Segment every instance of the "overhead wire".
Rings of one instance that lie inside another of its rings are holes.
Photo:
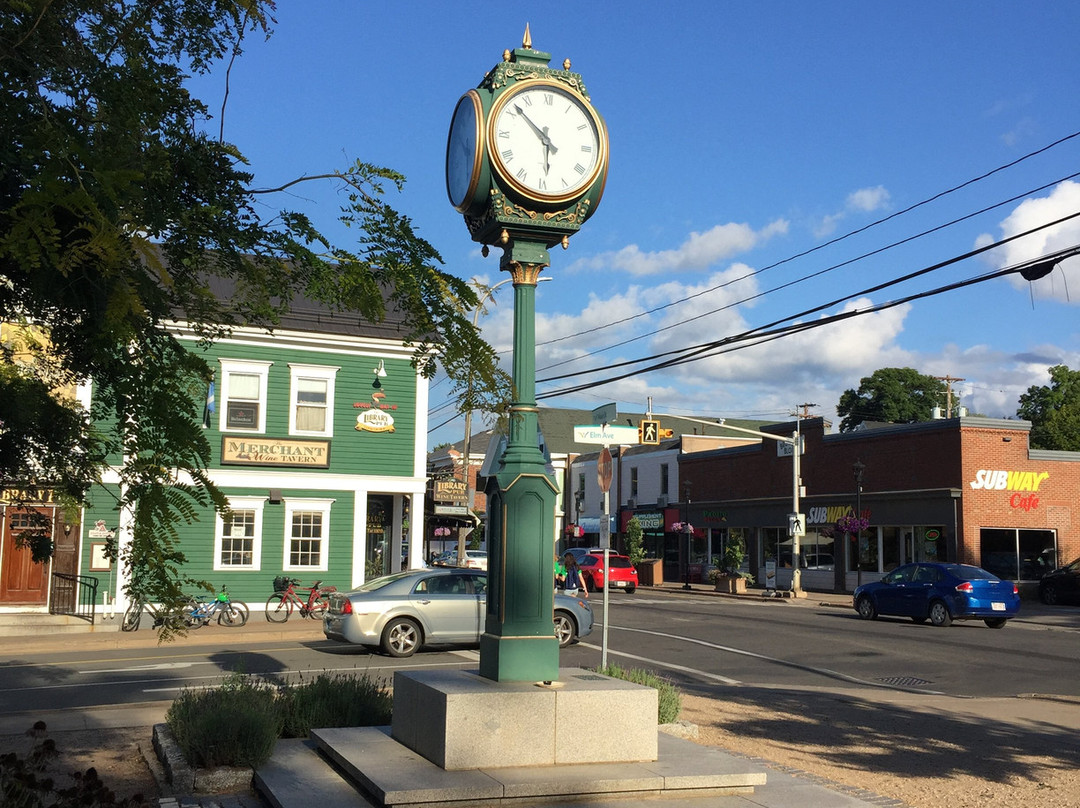
[[[947,196],[1019,164],[1080,136],[1080,130],[1062,137],[1042,147],[911,205],[829,240],[765,266],[736,280],[740,280],[760,274],[834,245]],[[621,319],[539,343],[539,345],[547,345],[595,332],[638,319],[689,301],[725,287],[736,281],[730,281]],[[980,213],[1008,203],[1022,196],[1042,190],[1055,184],[1077,176],[1073,174],[1037,189],[1025,193],[985,209]],[[955,221],[963,221],[965,217]]]
[[[579,392],[616,381],[699,360],[735,349],[726,347],[735,343],[750,342],[737,347],[752,347],[776,338],[890,308],[909,302],[1022,271],[1026,267],[1049,260],[1062,260],[1080,254],[1080,246],[1075,246],[1005,268],[884,303],[840,313],[807,323],[781,324],[900,283],[1000,247],[1007,243],[1080,216],[1079,211],[1072,214],[913,272],[891,281],[885,282],[738,334],[690,347],[606,366],[604,370],[649,362],[666,357],[672,357],[645,367],[600,380],[538,394],[538,400]],[[538,383],[577,376],[600,369],[538,380]]]

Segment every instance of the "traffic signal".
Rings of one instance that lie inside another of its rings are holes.
[[[660,429],[659,432],[661,438],[671,438],[675,435],[672,429]]]
[[[656,420],[643,419],[639,425],[639,443],[646,445],[658,445],[660,438],[660,422]]]

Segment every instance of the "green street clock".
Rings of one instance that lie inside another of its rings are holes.
[[[532,49],[527,31],[523,47],[504,53],[504,61],[490,71],[478,87],[465,93],[459,100],[452,117],[446,152],[446,188],[451,205],[462,214],[474,240],[486,244],[505,244],[508,239],[527,237],[550,246],[567,240],[595,210],[603,191],[608,165],[608,139],[605,124],[592,105],[579,74],[571,72],[568,59],[561,70],[548,67],[551,55]]]
[[[593,184],[605,165],[606,144],[600,119],[587,100],[572,89],[549,80],[529,79],[518,83],[502,94],[495,103],[489,116],[488,137],[493,167],[504,184],[527,199],[542,204],[560,204],[571,200]]]

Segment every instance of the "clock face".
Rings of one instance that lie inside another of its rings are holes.
[[[503,180],[523,195],[544,202],[557,202],[569,200],[589,187],[605,167],[607,146],[603,124],[584,98],[569,88],[555,83],[539,80],[522,82],[506,92],[497,100],[490,117],[488,140],[492,164]]]
[[[446,159],[446,182],[448,195],[452,205],[459,210],[464,210],[475,193],[480,173],[481,136],[480,117],[480,99],[475,91],[471,91],[460,98],[454,113],[448,137]]]

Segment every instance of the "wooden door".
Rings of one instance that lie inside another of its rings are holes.
[[[18,547],[16,541],[17,534],[32,527],[30,511],[7,507],[3,517],[3,534],[0,546],[0,604],[43,605],[47,602],[49,563],[33,563],[31,549]],[[51,517],[51,509],[38,511],[42,516]]]

